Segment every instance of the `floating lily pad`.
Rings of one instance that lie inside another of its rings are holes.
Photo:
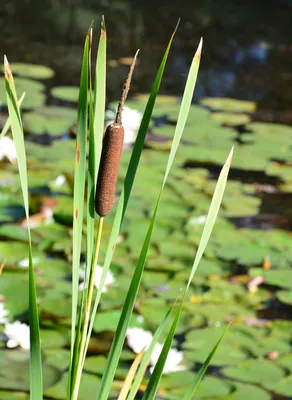
[[[253,276],[263,276],[264,279],[266,284],[274,285],[292,290],[292,270],[285,269],[269,270],[265,270],[257,268],[254,268],[250,270],[250,275]]]
[[[79,87],[71,86],[58,86],[60,87],[55,87],[51,89],[51,95],[56,98],[64,101],[73,102],[78,102],[79,91]]]
[[[278,300],[282,302],[283,303],[287,304],[292,305],[292,292],[287,290],[287,291],[282,290],[284,291],[278,291],[277,296]]]
[[[86,400],[96,397],[100,382],[100,378],[89,374],[83,373],[82,376],[79,395],[78,398],[81,400]],[[44,395],[50,398],[55,399],[62,400],[66,398],[67,389],[68,381],[68,374],[63,374],[60,380],[53,386],[44,391]]]
[[[231,394],[221,399],[224,400],[244,400],[248,399],[265,400],[271,400],[271,395],[266,391],[256,386],[247,384],[241,384],[236,382],[236,390]]]
[[[1,350],[1,359],[0,363],[1,367],[0,378],[0,388],[3,389],[20,391],[18,390],[29,391],[29,351],[17,350],[12,351],[10,350]],[[43,372],[44,380],[44,388],[48,388],[57,382],[59,378],[60,374],[58,370],[52,367],[48,366],[44,366]]]
[[[52,69],[47,66],[34,64],[26,63],[11,63],[10,66],[13,74],[19,75],[19,76],[27,78],[40,79],[40,80],[44,79],[48,79],[53,77],[55,73]]]
[[[213,97],[215,98],[205,98],[200,102],[204,106],[209,107],[214,110],[228,111],[239,112],[248,112],[246,113],[254,112],[256,108],[256,104],[253,102],[240,100],[229,98],[219,98]]]
[[[24,114],[24,125],[26,130],[30,133],[35,134],[39,134],[46,133],[52,135],[59,135],[63,134],[68,133],[69,128],[73,125],[77,117],[76,111],[72,109],[63,107],[47,106],[48,107],[39,108],[32,111]]]
[[[280,395],[287,396],[289,399],[292,395],[292,375],[291,375],[281,379],[279,382],[265,382],[264,387],[269,390]]]
[[[246,114],[240,113],[235,113],[217,112],[213,112],[215,113],[211,113],[210,117],[217,122],[224,125],[229,126],[247,125],[250,121],[250,117]]]
[[[285,375],[284,370],[279,367],[272,361],[264,359],[252,359],[244,361],[236,366],[231,367],[223,368],[222,373],[230,378],[236,379],[240,381],[245,381],[264,385],[269,382],[273,382],[275,383],[280,382]]]
[[[24,109],[39,107],[45,103],[46,97],[44,93],[45,87],[42,83],[32,80],[24,78],[20,78],[16,77],[15,79],[15,83],[18,99],[25,91],[25,98],[22,104],[21,108]],[[5,90],[4,79],[0,78],[0,105],[7,105],[6,95]]]

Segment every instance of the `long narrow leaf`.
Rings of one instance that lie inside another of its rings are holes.
[[[193,61],[187,81],[183,97],[173,141],[164,177],[153,215],[140,253],[138,261],[126,298],[118,325],[108,358],[106,368],[102,380],[99,393],[99,400],[106,400],[109,393],[122,349],[126,334],[127,329],[139,288],[150,243],[164,187],[170,171],[184,128],[192,99],[198,71],[202,45],[201,41]]]
[[[178,24],[177,25],[171,37],[161,63],[152,88],[143,116],[132,153],[125,178],[123,190],[119,200],[110,237],[108,243],[102,274],[93,309],[92,316],[87,339],[86,347],[88,347],[89,340],[93,327],[95,314],[97,310],[107,274],[111,263],[115,247],[128,203],[136,173],[140,159],[146,135],[150,121],[163,74],[170,49]]]
[[[85,171],[86,173],[86,144],[88,125],[88,80],[89,58],[90,29],[86,35],[81,73],[78,107],[76,141],[76,154],[75,163],[74,186],[73,213],[73,245],[72,268],[72,315],[71,338],[70,368],[69,379],[72,372],[73,351],[74,347],[77,316],[78,292],[79,273],[82,235],[82,229],[84,209]]]
[[[92,262],[94,239],[94,223],[95,219],[94,200],[97,176],[97,172],[99,167],[101,152],[104,127],[105,113],[106,91],[106,34],[104,18],[102,18],[101,27],[101,31],[97,55],[95,77],[95,82],[94,101],[90,97],[90,118],[89,141],[88,170],[88,200],[87,223],[87,267],[90,267]],[[90,75],[90,94],[92,89],[91,78],[91,72]]]
[[[118,398],[118,400],[126,400],[129,391],[134,378],[139,365],[145,353],[145,352],[144,348],[135,358],[129,370]]]
[[[225,188],[233,154],[233,147],[222,169],[217,183],[208,214],[194,263],[191,271],[189,280],[186,287],[175,318],[158,360],[148,384],[142,400],[154,400],[156,395],[161,378],[163,370],[179,319],[185,298],[192,279],[195,273],[205,249],[215,223]]]
[[[32,249],[29,218],[28,186],[26,157],[22,124],[13,77],[7,58],[4,58],[5,81],[8,109],[11,122],[12,134],[15,145],[19,172],[22,191],[25,211],[27,221],[28,237],[29,269],[29,316],[30,338],[30,398],[33,400],[41,400],[43,391],[42,372],[42,366],[40,340],[39,323],[37,303],[35,279],[32,258]]]
[[[201,368],[196,379],[192,385],[191,385],[186,393],[183,398],[183,400],[190,400],[192,399],[194,394],[206,371],[215,353],[221,342],[225,336],[230,326],[230,324],[228,324],[221,336],[211,351]]]

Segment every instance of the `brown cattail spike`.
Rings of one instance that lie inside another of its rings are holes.
[[[118,171],[124,138],[124,129],[122,125],[122,120],[121,116],[123,108],[130,86],[131,79],[138,53],[138,50],[130,67],[130,71],[124,86],[120,102],[118,108],[115,121],[107,127],[104,137],[101,157],[96,189],[95,206],[96,213],[101,217],[108,215],[111,210],[114,200]]]
[[[95,202],[95,207],[97,214],[103,217],[109,214],[113,204],[115,193],[118,171],[123,144],[124,136],[124,129],[122,125],[116,123],[112,123],[107,128],[104,136],[102,152],[97,183]]]

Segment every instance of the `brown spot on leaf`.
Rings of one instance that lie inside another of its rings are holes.
[[[80,142],[78,139],[76,147],[76,160],[78,164],[80,160]]]
[[[78,208],[76,208],[75,211],[75,217],[77,221],[78,218]]]

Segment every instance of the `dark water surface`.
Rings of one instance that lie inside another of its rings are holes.
[[[256,119],[292,123],[291,107],[292,103],[292,32],[291,28],[292,14],[292,0],[247,0],[243,2],[238,0],[195,0],[166,1],[122,0],[83,1],[79,0],[64,1],[50,0],[2,0],[0,6],[0,29],[1,33],[0,54],[7,54],[10,61],[39,63],[51,66],[58,72],[52,84],[78,84],[82,48],[85,32],[93,19],[95,23],[95,40],[97,40],[101,15],[105,14],[108,37],[108,93],[109,99],[118,98],[123,80],[127,72],[124,57],[132,57],[137,48],[141,49],[139,66],[136,71],[132,88],[133,92],[145,92],[149,90],[167,42],[178,18],[181,17],[181,23],[174,42],[165,77],[162,84],[161,92],[169,94],[181,95],[189,65],[201,36],[205,39],[202,62],[195,98],[210,96],[225,96],[253,100],[259,103]]]

